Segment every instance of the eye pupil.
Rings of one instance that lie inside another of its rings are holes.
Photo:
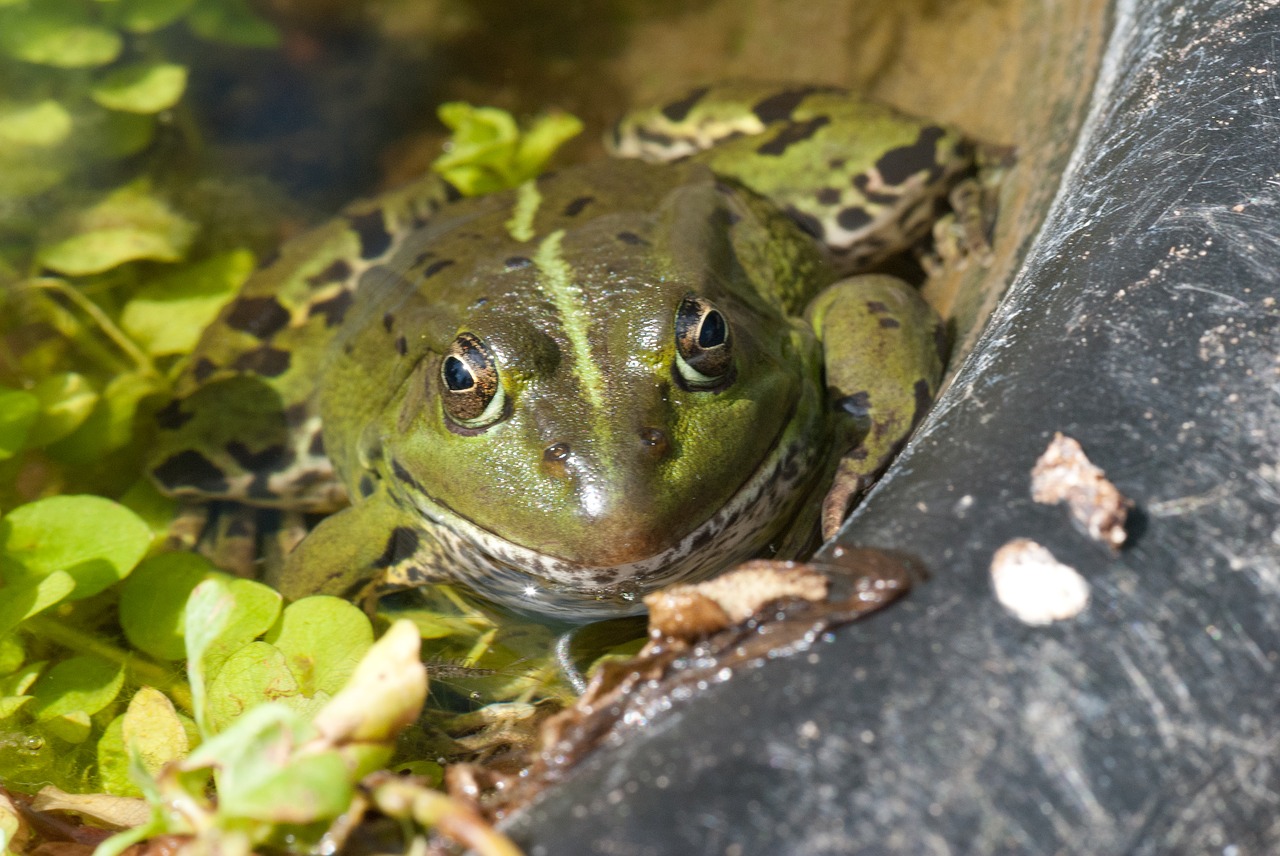
[[[453,391],[462,391],[474,387],[474,377],[462,360],[455,356],[451,355],[445,358],[443,368],[443,375],[448,388]]]
[[[698,345],[703,348],[711,348],[724,344],[727,336],[727,327],[723,316],[716,310],[712,309],[704,316],[698,337]]]

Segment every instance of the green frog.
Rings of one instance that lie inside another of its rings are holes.
[[[930,228],[939,201],[970,164],[970,148],[956,132],[828,88],[738,85],[701,88],[676,101],[625,116],[607,140],[618,158],[569,168],[487,197],[465,199],[436,176],[349,208],[342,216],[284,245],[206,331],[175,398],[159,411],[160,442],[151,474],[164,491],[181,499],[217,499],[329,515],[290,553],[276,582],[287,597],[325,592],[354,598],[447,580],[522,612],[577,622],[638,612],[642,595],[674,581],[699,581],[761,553],[785,556],[803,548],[819,517],[824,536],[833,535],[853,500],[888,461],[935,394],[944,361],[941,321],[910,286],[892,277],[857,273],[908,247]]]

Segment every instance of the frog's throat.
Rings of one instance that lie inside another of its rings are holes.
[[[433,532],[441,545],[445,567],[435,569],[487,597],[517,610],[577,621],[641,612],[640,596],[670,583],[699,581],[760,552],[775,534],[779,523],[790,519],[809,493],[810,483],[822,469],[819,465],[826,455],[824,444],[805,440],[795,429],[784,432],[755,471],[719,511],[668,549],[638,561],[608,567],[588,566],[538,552],[492,533],[418,492],[412,496],[419,513],[440,525]]]

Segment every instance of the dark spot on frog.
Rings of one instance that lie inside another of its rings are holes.
[[[598,585],[605,586],[611,585],[616,582],[616,574],[608,571],[602,571],[593,574],[591,578],[594,583]]]
[[[914,429],[932,402],[932,396],[927,382],[923,379],[919,379],[915,383],[913,387],[915,402],[915,409],[912,416],[911,424]]]
[[[883,314],[888,312],[889,310],[886,304],[880,301],[868,300],[865,304],[868,311],[873,314]]]
[[[563,210],[563,215],[567,217],[574,217],[581,213],[587,205],[594,201],[594,197],[590,196],[581,196],[569,202]]]
[[[879,325],[883,328],[893,329],[898,328],[902,325],[900,323],[897,319],[891,318],[881,318],[879,321]]]
[[[265,345],[254,350],[243,353],[233,362],[232,367],[239,371],[252,372],[264,377],[277,377],[289,369],[291,361],[290,352]]]
[[[395,347],[398,354],[403,357],[403,356],[407,355],[407,341],[405,336],[401,335],[395,341]]]
[[[856,231],[872,223],[872,218],[863,208],[856,206],[851,206],[843,209],[838,213],[836,219],[839,226],[847,231]]]
[[[450,259],[442,259],[431,264],[424,269],[422,275],[422,279],[428,279],[443,270],[455,264],[454,260]]]
[[[617,234],[617,239],[626,244],[636,246],[648,245],[648,242],[640,236],[630,231],[622,231]]]
[[[867,201],[876,204],[892,205],[899,200],[899,194],[879,192],[870,189],[868,176],[864,173],[860,173],[852,178],[852,184]]]
[[[533,263],[529,258],[521,256],[512,256],[504,259],[504,268],[508,271],[522,269],[529,266]]]
[[[363,474],[359,480],[358,489],[359,495],[364,498],[370,497],[375,489],[375,484],[372,478],[367,474]]]
[[[786,90],[770,96],[760,101],[752,108],[752,112],[765,124],[788,120],[797,106],[807,97],[812,94],[823,91],[834,91],[828,88],[808,87]]]
[[[393,238],[386,227],[382,209],[376,209],[364,214],[350,215],[346,218],[357,235],[360,243],[360,257],[367,260],[379,257],[389,249]]]
[[[272,445],[255,454],[247,445],[240,441],[229,441],[224,447],[227,452],[244,470],[256,472],[281,469],[288,466],[293,460],[292,452],[282,445]]]
[[[717,533],[716,528],[711,526],[704,526],[694,537],[692,544],[692,550],[697,551],[703,548],[710,543]]]
[[[217,365],[205,357],[201,357],[196,360],[192,370],[193,378],[198,382],[202,383],[214,374],[217,370]]]
[[[869,416],[871,404],[868,391],[860,391],[834,401],[834,408],[860,420]]]
[[[864,446],[860,446],[848,452],[845,457],[855,461],[864,461],[868,455],[868,451]]]
[[[308,316],[313,317],[319,315],[323,315],[325,319],[325,326],[331,328],[341,324],[347,311],[353,303],[353,297],[350,291],[342,290],[329,299],[312,304],[308,311]]]
[[[800,463],[796,454],[788,454],[781,465],[779,478],[785,482],[790,482],[795,480],[799,476],[800,468]]]
[[[255,534],[255,527],[247,520],[239,516],[234,516],[228,522],[224,531],[227,536],[235,538],[244,538],[249,537]]]
[[[286,325],[290,319],[290,313],[274,297],[241,297],[234,301],[225,318],[227,325],[233,329],[247,333],[261,340],[268,339]]]
[[[152,470],[153,476],[166,488],[172,490],[182,487],[192,487],[209,494],[221,494],[229,488],[223,471],[201,453],[194,450],[186,450],[171,456]]]
[[[159,427],[166,430],[178,430],[192,418],[194,414],[184,413],[181,409],[182,400],[175,398],[155,413],[155,421]]]
[[[435,253],[429,250],[423,252],[416,256],[411,265],[411,267],[420,267],[426,263],[431,258],[435,257]]]
[[[395,316],[389,312],[384,314],[382,321],[384,329],[388,333],[392,331],[395,323]]]
[[[412,557],[417,551],[420,541],[418,533],[409,527],[398,526],[394,528],[381,555],[374,561],[373,566],[380,569],[390,568],[403,561]]]
[[[828,165],[831,170],[840,170],[844,168],[847,162],[845,158],[834,158],[828,161]]]
[[[269,482],[271,474],[269,471],[256,472],[251,480],[246,491],[248,498],[263,500],[277,500],[280,498],[277,492],[272,490]]]
[[[300,403],[288,406],[285,410],[284,414],[286,425],[291,428],[296,428],[302,425],[308,417],[308,408],[306,403]]]
[[[334,261],[321,271],[307,278],[306,281],[310,287],[318,287],[329,284],[348,280],[354,272],[347,260],[339,259]]]
[[[408,485],[419,492],[425,493],[425,489],[416,479],[398,460],[392,459],[392,470],[395,477],[402,482]]]
[[[820,129],[830,123],[830,119],[824,115],[785,126],[771,139],[756,148],[758,154],[768,156],[782,156],[791,146],[809,139]]]
[[[842,193],[838,188],[830,187],[825,187],[818,190],[816,194],[816,199],[821,205],[832,206],[839,204],[842,198]]]
[[[815,217],[792,206],[787,206],[786,212],[799,227],[805,232],[815,238],[822,240],[825,231],[820,221]]]
[[[684,120],[695,105],[705,96],[709,88],[704,86],[693,89],[686,97],[670,103],[661,108],[662,115],[672,122],[680,122]]]
[[[933,125],[922,128],[916,141],[909,146],[898,147],[887,152],[875,163],[884,182],[891,185],[901,184],[917,173],[927,172],[929,182],[936,179],[941,171],[936,155],[938,141],[946,134],[942,128]]]

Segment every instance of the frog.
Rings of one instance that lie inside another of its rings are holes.
[[[675,100],[629,112],[606,135],[611,158],[565,167],[501,192],[466,199],[436,174],[346,208],[338,217],[284,244],[206,329],[171,399],[157,411],[158,438],[150,475],[164,493],[191,502],[227,501],[324,517],[286,556],[270,580],[290,599],[320,592],[365,601],[390,591],[448,582],[517,612],[572,624],[639,613],[644,595],[669,584],[702,581],[755,556],[792,557],[836,533],[852,504],[892,458],[937,393],[947,352],[943,322],[911,285],[874,269],[931,230],[941,201],[972,165],[972,147],[959,132],[833,87],[741,83],[702,86]]]

